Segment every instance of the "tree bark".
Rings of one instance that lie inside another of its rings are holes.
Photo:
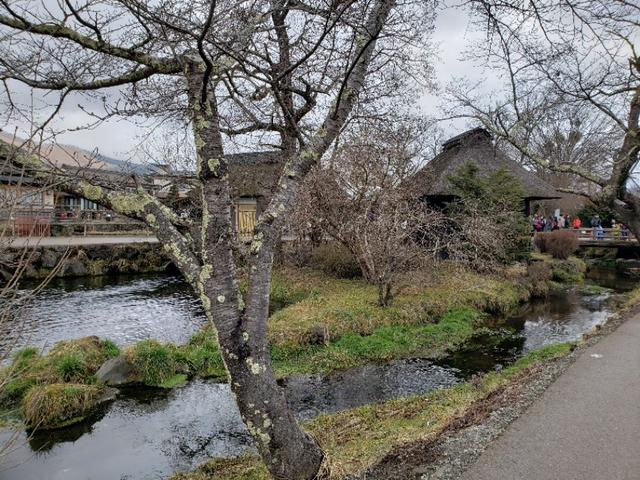
[[[272,258],[272,241],[254,240],[253,250],[261,251],[260,260],[252,265],[246,307],[238,288],[236,267],[232,252],[233,236],[231,217],[231,194],[228,178],[228,166],[223,154],[222,140],[218,126],[216,98],[212,88],[203,96],[205,64],[193,61],[186,65],[186,74],[197,154],[197,171],[202,187],[202,268],[196,285],[204,308],[217,330],[220,349],[227,369],[232,391],[243,419],[267,468],[276,479],[289,480],[307,480],[315,478],[321,466],[324,456],[317,443],[300,428],[288,405],[283,391],[277,384],[270,358],[266,335]]]

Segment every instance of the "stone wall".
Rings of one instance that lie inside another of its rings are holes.
[[[121,245],[95,245],[69,248],[63,247],[39,247],[34,250],[10,249],[0,253],[0,279],[8,280],[21,263],[26,261],[27,265],[21,278],[28,279],[46,278],[53,270],[58,269],[56,277],[65,277],[140,273],[161,272],[174,269],[173,265],[162,249],[161,245],[148,243]]]

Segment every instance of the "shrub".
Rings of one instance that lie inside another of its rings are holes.
[[[326,274],[339,278],[355,278],[361,276],[361,270],[357,262],[351,253],[342,245],[336,242],[325,243],[314,249],[311,255],[311,266],[320,270]]]
[[[39,386],[32,388],[25,397],[23,403],[23,412],[27,426],[31,428],[57,428],[81,421],[99,402],[104,392],[103,388],[94,385],[72,384],[53,384]]]
[[[538,233],[535,238],[536,246],[544,253],[549,253],[555,258],[565,260],[571,255],[577,251],[579,247],[578,239],[572,230],[558,230],[553,232],[543,233]]]
[[[530,287],[529,290],[532,297],[545,297],[549,291],[549,286],[548,282],[552,280],[553,274],[551,266],[549,264],[542,261],[531,262],[527,267],[527,278]]]
[[[548,233],[540,232],[536,232],[534,236],[534,245],[539,252],[543,253],[547,253],[547,241],[546,243]]]
[[[584,281],[584,274],[586,270],[586,264],[581,260],[574,257],[569,259],[555,261],[552,265],[553,280],[563,283],[578,283]]]

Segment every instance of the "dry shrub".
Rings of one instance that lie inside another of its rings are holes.
[[[326,274],[338,278],[356,278],[361,276],[361,268],[351,253],[341,244],[337,242],[325,243],[313,250],[310,261],[311,266],[320,270]]]
[[[547,251],[547,237],[548,233],[538,232],[534,234],[534,245],[537,250],[542,253],[546,253]]]
[[[577,251],[579,247],[578,239],[574,232],[570,230],[556,230],[556,231],[545,233],[538,233],[535,237],[535,245],[542,253],[549,253],[555,258],[565,260],[571,255]]]
[[[527,279],[529,283],[529,288],[532,297],[545,297],[549,291],[549,281],[552,280],[553,274],[551,266],[544,262],[539,261],[530,263],[527,267]]]
[[[23,410],[26,424],[31,428],[55,428],[79,421],[95,408],[104,392],[103,388],[94,385],[72,384],[52,384],[34,387],[30,390],[23,401]]]

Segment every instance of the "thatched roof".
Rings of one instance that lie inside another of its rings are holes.
[[[283,166],[281,153],[277,151],[271,151],[267,152],[253,152],[233,154],[226,155],[229,165],[229,181],[232,189],[236,197],[269,197],[274,190],[281,174]]]
[[[522,184],[527,200],[561,198],[560,194],[549,184],[521,166],[493,145],[491,134],[486,129],[476,128],[463,133],[444,142],[442,152],[435,157],[413,176],[411,185],[421,197],[440,197],[453,196],[449,178],[454,175],[463,167],[469,163],[477,166],[481,174],[491,173],[501,169],[505,169]]]

